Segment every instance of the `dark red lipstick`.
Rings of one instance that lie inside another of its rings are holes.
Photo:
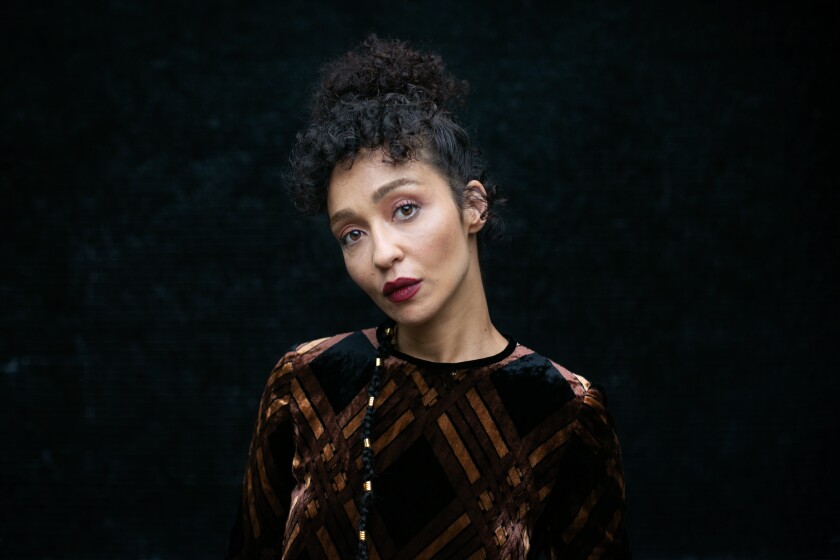
[[[414,296],[420,288],[421,280],[410,278],[402,278],[402,277],[390,282],[385,283],[383,290],[383,294],[390,300],[395,303],[399,303],[407,300]]]

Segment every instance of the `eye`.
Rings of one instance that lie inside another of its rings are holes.
[[[342,246],[346,246],[351,245],[358,241],[362,237],[363,233],[362,231],[357,229],[353,229],[344,234],[340,236],[339,241]]]
[[[396,207],[394,214],[394,218],[399,221],[404,221],[412,218],[418,212],[419,208],[419,204],[412,202],[405,202]]]

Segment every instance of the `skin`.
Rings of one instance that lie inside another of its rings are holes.
[[[351,166],[339,165],[332,172],[327,195],[327,208],[331,231],[341,245],[347,271],[356,284],[397,324],[397,345],[401,351],[422,359],[438,362],[459,362],[494,355],[505,348],[507,341],[491,323],[479,266],[476,235],[484,226],[482,202],[477,200],[461,210],[455,201],[447,179],[434,167],[421,161],[390,163],[380,150],[361,152]],[[383,292],[384,284],[399,278],[421,279],[420,289],[411,299],[398,303],[390,301]],[[471,181],[466,187],[483,194],[485,189],[479,181]]]

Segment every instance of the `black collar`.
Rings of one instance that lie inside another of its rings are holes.
[[[502,334],[508,341],[507,346],[500,352],[491,356],[459,362],[435,362],[421,359],[402,352],[394,348],[384,333],[389,326],[392,330],[395,326],[395,321],[388,319],[379,325],[376,330],[377,339],[380,345],[385,345],[388,349],[390,355],[421,367],[437,370],[439,369],[449,371],[463,369],[471,369],[490,365],[498,362],[506,358],[512,354],[517,345],[516,341],[510,336]]]

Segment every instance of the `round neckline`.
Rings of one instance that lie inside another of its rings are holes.
[[[393,348],[388,352],[393,356],[416,365],[430,369],[447,370],[471,369],[489,365],[496,363],[506,358],[512,354],[517,345],[516,341],[510,336],[500,332],[508,342],[507,346],[500,352],[490,356],[459,362],[438,362],[421,359]],[[377,326],[376,333],[377,339],[380,344],[383,344],[385,337],[383,330],[388,327],[394,327],[395,323],[393,320],[389,320]]]

